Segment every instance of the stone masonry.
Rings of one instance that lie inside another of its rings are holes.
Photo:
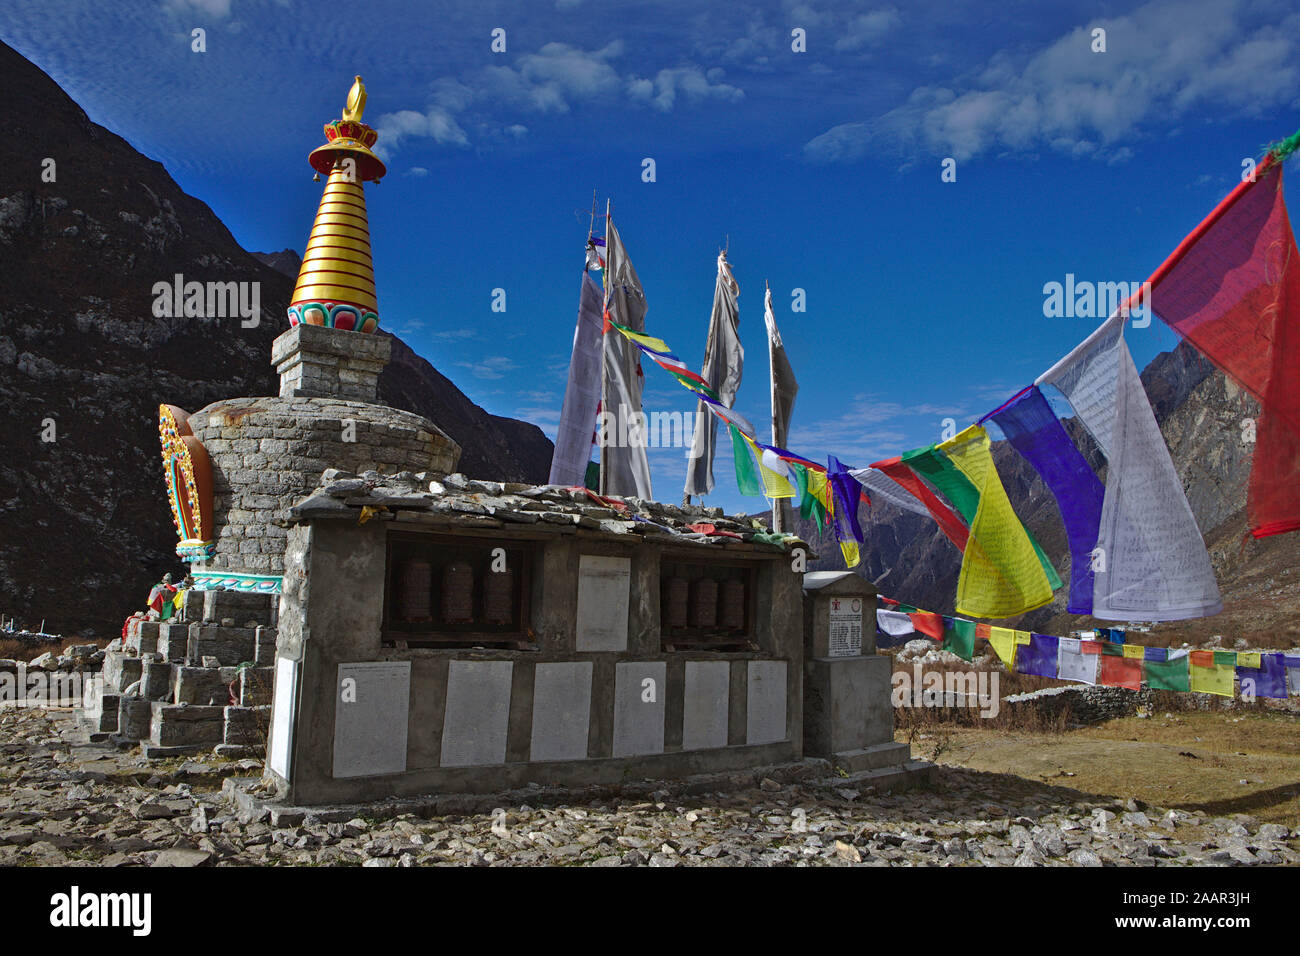
[[[376,336],[300,324],[279,335],[273,346],[273,361],[283,377],[279,397],[239,398],[215,402],[189,416],[189,425],[206,450],[212,465],[215,555],[194,565],[195,570],[275,575],[282,573],[289,505],[314,489],[325,470],[450,473],[455,470],[461,448],[435,424],[419,415],[375,404],[378,375],[386,363],[391,342]]]
[[[378,377],[390,358],[391,339],[377,335],[350,333],[343,339],[334,329],[310,325],[299,325],[277,338],[272,348],[272,361],[281,377],[281,397],[336,397],[364,402],[372,401],[377,393]]]
[[[82,722],[95,739],[139,742],[145,757],[155,758],[211,751],[233,756],[261,755],[265,749],[273,680],[272,662],[276,640],[277,595],[224,591],[186,591],[180,617],[166,622],[137,620],[131,623],[124,645],[106,650],[103,669],[103,691],[95,707],[85,711]]]

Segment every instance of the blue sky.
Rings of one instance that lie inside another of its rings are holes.
[[[1187,0],[1122,3],[834,3],[810,0],[355,3],[230,0],[94,3],[65,0],[8,0],[0,14],[0,37],[37,63],[98,121],[163,163],[185,190],[207,202],[248,250],[303,249],[320,194],[305,157],[340,111],[354,73],[367,80],[366,121],[377,128],[390,175],[368,191],[382,326],[400,335],[490,412],[532,420],[553,436],[562,398],[593,189],[607,197],[649,299],[648,327],[692,364],[702,359],[719,246],[729,241],[748,363],[736,406],[755,423],[768,421],[767,361],[762,319],[763,281],[771,281],[780,329],[801,385],[790,447],[814,459],[832,452],[854,467],[939,439],[945,417],[962,427],[1029,382],[1090,332],[1100,319],[1044,317],[1043,284],[1054,280],[1141,281],[1239,179],[1242,160],[1300,125],[1300,14],[1288,3]],[[646,411],[691,410],[691,398],[659,369],[647,365]],[[652,451],[656,498],[678,501],[685,469],[681,450]],[[712,505],[757,512],[765,503],[737,495],[724,443]],[[1139,366],[1176,341],[1157,321],[1128,335]],[[956,160],[957,182],[940,182],[943,158]],[[506,289],[507,313],[491,312],[493,289]],[[191,52],[193,28],[206,29],[206,53]],[[807,312],[790,312],[794,288],[806,290]],[[506,53],[490,51],[495,27],[506,29]],[[643,158],[655,159],[657,181],[641,182]],[[1106,29],[1106,52],[1092,52],[1092,30]],[[807,53],[791,50],[793,29],[805,30]]]

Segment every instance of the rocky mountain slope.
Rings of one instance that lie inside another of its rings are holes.
[[[1210,553],[1226,609],[1215,617],[1157,627],[1156,634],[1178,633],[1181,639],[1199,641],[1216,634],[1286,647],[1300,642],[1300,534],[1281,535],[1259,541],[1246,538],[1245,500],[1253,446],[1243,440],[1242,422],[1257,415],[1257,403],[1184,342],[1173,350],[1156,356],[1141,376]],[[880,503],[860,508],[859,517],[867,534],[858,573],[877,584],[883,594],[931,610],[951,615],[962,556],[928,519]],[[1004,441],[994,444],[994,459],[1014,507],[1068,582],[1070,561],[1064,529],[1055,501],[1030,466]],[[1050,605],[1012,620],[1015,626],[1058,634],[1099,624],[1091,618],[1066,614],[1064,588]],[[799,520],[798,531],[819,553],[816,568],[843,568],[839,548],[830,534],[819,536],[813,524]],[[1105,460],[1075,421],[1065,425],[1104,480]]]
[[[6,135],[0,139],[0,397],[7,414],[0,416],[0,611],[29,623],[44,617],[51,630],[113,632],[128,612],[141,605],[153,580],[178,566],[159,459],[156,418],[160,401],[194,411],[222,397],[276,394],[279,384],[269,360],[272,339],[288,326],[283,314],[293,287],[291,260],[277,253],[273,268],[243,250],[205,203],[182,192],[163,167],[94,122],[42,71],[0,42],[0,86],[15,109],[6,113]],[[546,478],[552,445],[536,426],[488,415],[402,342],[395,340],[392,363],[380,379],[382,400],[436,420],[464,448],[461,470],[478,477],[538,481]],[[244,329],[239,321],[154,317],[152,286],[179,273],[188,281],[260,282],[262,315],[257,327]],[[54,182],[42,181],[47,157],[54,161]]]

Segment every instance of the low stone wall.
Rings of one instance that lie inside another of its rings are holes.
[[[1009,696],[1003,700],[1003,706],[1010,708],[1034,708],[1045,716],[1054,717],[1068,709],[1071,719],[1084,725],[1132,715],[1141,707],[1151,707],[1154,693],[1148,689],[1136,691],[1121,687],[1078,685],[1046,688],[1029,693]]]

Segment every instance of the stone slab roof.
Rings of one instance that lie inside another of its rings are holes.
[[[792,535],[776,535],[747,515],[725,516],[719,508],[683,507],[631,497],[601,496],[582,488],[476,480],[461,475],[405,472],[387,476],[370,471],[357,475],[331,469],[324,471],[319,487],[289,509],[291,522],[338,518],[382,518],[450,528],[503,528],[509,525],[527,525],[540,532],[571,533],[580,530],[599,535],[632,535],[657,536],[677,542],[739,550],[784,552],[800,546],[813,556],[807,543]]]

